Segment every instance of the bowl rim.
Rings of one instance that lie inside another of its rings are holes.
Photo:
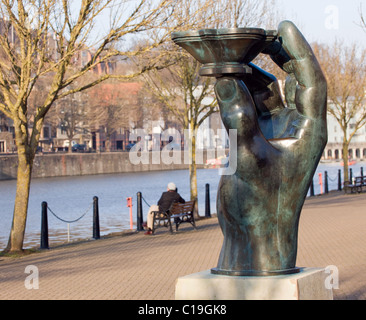
[[[192,30],[176,32],[172,32],[171,38],[174,42],[197,41],[201,41],[205,39],[219,40],[221,38],[229,38],[238,39],[243,37],[246,38],[248,37],[261,38],[265,39],[267,41],[272,41],[278,38],[278,31],[273,29],[267,30],[259,28],[222,28],[220,29],[212,29]]]
[[[194,30],[182,31],[172,32],[171,37],[172,39],[197,37],[198,38],[208,36],[224,36],[228,35],[229,36],[252,35],[265,36],[267,35],[267,30],[260,28],[221,28],[217,29],[208,29]]]

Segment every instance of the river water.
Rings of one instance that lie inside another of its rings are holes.
[[[51,211],[63,220],[75,220],[85,214],[79,221],[69,224],[69,234],[71,242],[92,237],[92,219],[93,213],[92,204],[94,195],[99,197],[99,211],[101,235],[128,230],[130,226],[130,216],[126,201],[127,197],[133,197],[133,217],[134,229],[136,225],[136,192],[141,192],[144,199],[143,204],[144,221],[148,210],[148,204],[155,204],[165,190],[168,182],[175,182],[182,197],[189,200],[189,183],[188,170],[175,170],[173,171],[165,171],[84,176],[35,179],[32,180],[24,248],[39,247],[40,243],[41,213],[41,202],[46,201]],[[15,179],[7,181],[0,181],[0,251],[6,246],[10,231],[14,204],[16,185]],[[216,194],[220,177],[218,169],[199,169],[197,173],[198,177],[198,190],[199,212],[201,216],[205,216],[205,186],[207,182],[210,186],[210,197],[211,213],[216,213]],[[49,242],[50,246],[68,241],[68,225],[57,218],[49,211],[48,215],[49,233]],[[314,184],[315,194],[320,194],[320,188],[318,174],[322,173],[324,180],[324,171],[328,172],[329,191],[337,189],[338,183],[338,170],[341,169],[343,178],[343,167],[338,163],[320,164],[314,176]],[[363,163],[358,163],[350,167],[354,176],[358,176]]]

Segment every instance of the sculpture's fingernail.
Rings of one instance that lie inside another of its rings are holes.
[[[218,98],[222,101],[228,101],[233,99],[236,94],[236,85],[234,80],[230,79],[221,79],[223,80],[218,80],[215,87],[216,94]]]

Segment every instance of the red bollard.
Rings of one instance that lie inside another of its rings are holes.
[[[323,184],[322,177],[322,173],[317,174],[319,175],[319,180],[320,190],[320,194],[323,194]]]
[[[133,228],[133,224],[132,209],[132,197],[128,197],[127,199],[126,197],[127,203],[127,207],[131,208],[130,209],[130,227],[131,231]]]

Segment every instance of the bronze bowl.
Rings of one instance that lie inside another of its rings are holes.
[[[227,28],[223,29],[207,29],[192,31],[172,32],[172,39],[175,43],[183,48],[188,52],[203,65],[199,72],[201,76],[221,77],[227,74],[234,75],[239,75],[247,73],[251,73],[251,68],[246,65],[250,62],[272,42],[277,38],[277,32],[273,30],[266,30],[258,28]]]

